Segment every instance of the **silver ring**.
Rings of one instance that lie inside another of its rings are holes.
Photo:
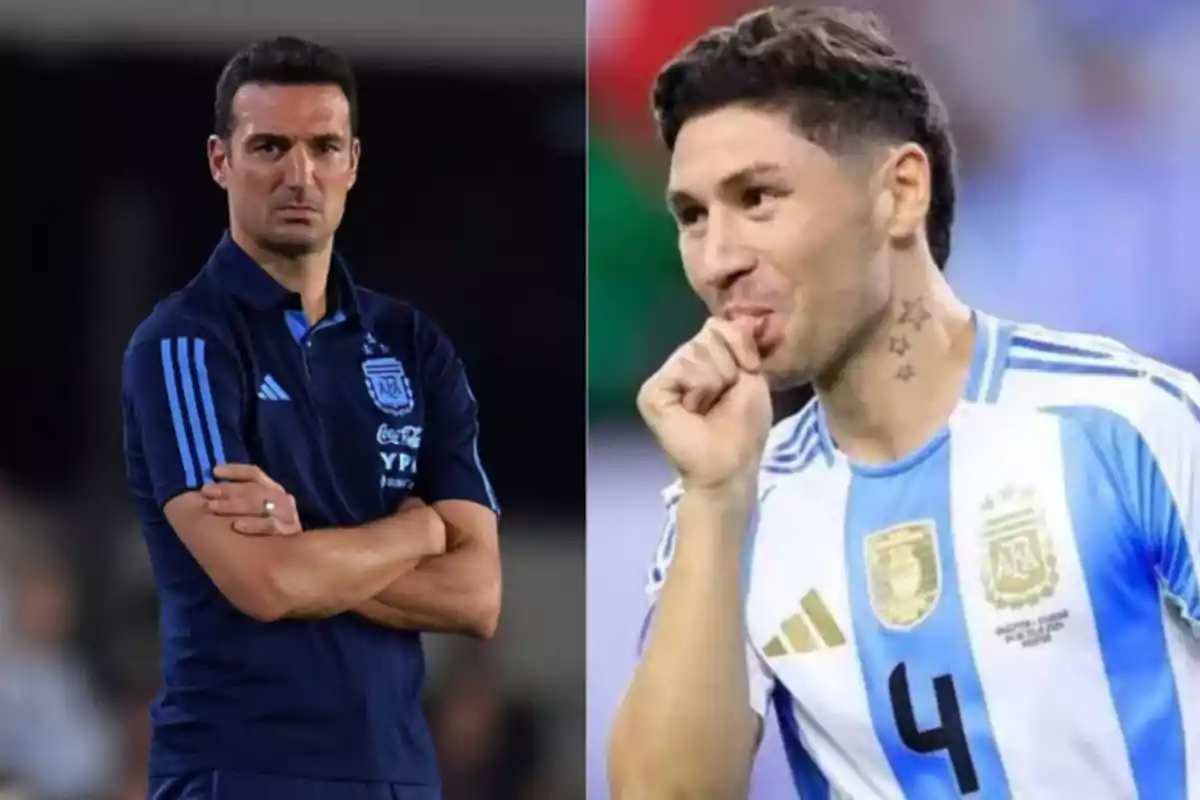
[[[263,509],[263,516],[268,517],[272,516],[276,506],[274,502],[270,500],[264,500]]]

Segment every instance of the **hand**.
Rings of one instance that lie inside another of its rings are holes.
[[[637,400],[640,413],[668,455],[687,488],[720,489],[733,488],[753,492],[772,417],[771,398],[751,332],[753,323],[742,324],[711,318],[691,341],[680,347],[642,387]]]
[[[234,530],[245,535],[293,535],[302,532],[295,498],[254,465],[227,464],[214,467],[213,476],[229,482],[202,486],[201,492],[206,499],[209,511],[217,515],[236,518],[233,523]],[[268,503],[273,504],[268,514]]]
[[[398,515],[419,518],[424,524],[420,529],[426,538],[427,553],[426,558],[445,554],[447,547],[447,533],[445,522],[437,512],[416,495],[411,495],[402,502],[397,511]]]

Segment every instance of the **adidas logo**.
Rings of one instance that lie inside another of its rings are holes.
[[[835,648],[846,644],[845,636],[817,592],[812,589],[801,599],[799,611],[790,617],[781,625],[780,630],[763,648],[763,654],[768,658],[782,657],[791,654],[808,653],[824,647]]]
[[[286,392],[276,381],[272,376],[268,374],[264,378],[258,390],[258,398],[270,401],[287,401],[291,399]]]

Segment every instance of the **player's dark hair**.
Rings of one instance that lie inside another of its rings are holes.
[[[897,54],[877,16],[835,8],[770,7],[743,16],[730,26],[714,28],[692,43],[661,70],[653,86],[652,103],[661,138],[672,152],[681,127],[692,117],[734,104],[788,112],[801,135],[832,152],[867,139],[915,143],[925,151],[931,166],[931,203],[925,227],[932,255],[941,270],[949,258],[956,195],[954,153],[946,109],[931,86],[909,61]]]
[[[286,85],[337,85],[342,91],[349,102],[351,131],[357,131],[357,83],[353,72],[347,60],[328,47],[298,38],[284,36],[252,43],[236,53],[225,66],[217,82],[214,109],[214,133],[227,140],[236,126],[232,111],[233,98],[239,89],[247,84]]]

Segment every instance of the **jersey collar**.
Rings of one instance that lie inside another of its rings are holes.
[[[220,287],[255,309],[263,310],[300,308],[299,297],[282,286],[254,261],[232,238],[230,232],[226,230],[211,256],[206,269]],[[334,251],[330,270],[329,303],[328,315],[332,317],[338,311],[348,317],[360,315],[359,300],[357,288],[342,257]]]
[[[972,310],[972,322],[975,332],[975,340],[970,369],[963,400],[970,403],[994,404],[999,395],[1014,327],[1012,323],[996,318],[977,310]],[[824,409],[816,399],[816,430],[819,452],[831,466],[835,458],[836,448],[830,436]]]
[[[971,366],[963,399],[967,402],[988,404],[995,403],[999,393],[1008,358],[1008,351],[1012,337],[1013,325],[977,310],[972,310],[972,317],[975,330],[975,340]]]

